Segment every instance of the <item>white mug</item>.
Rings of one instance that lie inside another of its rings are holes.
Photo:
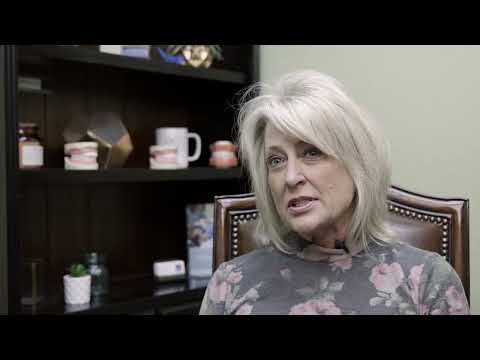
[[[200,136],[198,134],[191,132],[189,133],[187,128],[183,127],[165,127],[156,129],[155,135],[156,137],[156,145],[163,146],[173,146],[177,148],[177,168],[179,169],[188,168],[189,163],[199,159],[202,145]],[[194,139],[196,143],[194,155],[189,156],[189,140],[190,138]]]

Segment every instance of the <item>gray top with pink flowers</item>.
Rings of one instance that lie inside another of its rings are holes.
[[[397,242],[386,245],[372,244],[369,251],[362,251],[355,255],[332,262],[318,262],[305,260],[295,255],[287,255],[271,247],[259,249],[222,264],[215,272],[210,281],[202,303],[200,314],[254,314],[320,314],[324,315],[337,314],[351,315],[356,314],[449,314],[454,315],[469,314],[469,308],[462,284],[456,272],[440,255]]]

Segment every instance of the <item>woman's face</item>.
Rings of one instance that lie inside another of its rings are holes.
[[[351,215],[351,209],[354,193],[354,184],[346,169],[335,159],[324,154],[314,146],[285,135],[271,125],[267,125],[265,132],[265,159],[268,170],[268,181],[277,211],[291,229],[307,240],[312,241],[314,237],[319,236],[348,223]]]

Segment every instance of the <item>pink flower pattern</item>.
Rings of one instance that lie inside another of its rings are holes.
[[[421,278],[424,266],[424,264],[414,266],[410,269],[410,273],[408,278],[411,286],[410,293],[412,300],[414,304],[418,305],[420,300],[420,286]]]
[[[228,293],[230,289],[229,290],[229,285],[225,282],[219,280],[218,276],[214,276],[211,281],[208,293],[210,299],[213,303],[217,304],[225,301]]]
[[[343,272],[344,272],[351,269],[352,267],[352,259],[351,257],[347,257],[347,258],[340,260],[338,260],[330,264],[332,268],[333,271],[339,269]]]
[[[232,271],[228,276],[225,281],[230,284],[236,284],[240,282],[242,278],[242,276],[241,272],[236,272]]]
[[[332,301],[318,300],[308,300],[310,301],[293,306],[290,310],[289,315],[341,315],[341,311]]]
[[[451,315],[464,315],[468,314],[468,305],[465,298],[461,293],[457,291],[454,286],[450,286],[445,293],[448,306],[448,313]]]
[[[234,267],[228,264],[225,268],[227,274],[228,274],[225,278],[224,274],[216,273],[213,277],[210,285],[208,294],[211,301],[216,304],[226,301],[227,297],[232,294],[232,286],[239,283],[242,278],[242,273],[238,271],[233,271]]]
[[[330,263],[331,272],[320,274],[318,279],[311,283],[297,283],[297,279],[302,278],[291,263],[286,263],[275,270],[275,277],[269,274],[268,281],[282,279],[281,284],[289,291],[303,296],[303,302],[289,304],[287,313],[291,315],[339,315],[349,313],[370,313],[369,308],[374,313],[390,313],[428,315],[458,315],[469,314],[469,306],[458,277],[452,276],[452,269],[440,260],[431,261],[437,268],[432,268],[427,261],[408,266],[395,260],[399,258],[400,250],[393,256],[382,255],[379,262],[353,262],[351,257]],[[242,287],[246,278],[250,279],[246,270],[232,262],[221,267],[212,277],[201,308],[201,313],[233,313],[237,315],[249,315],[255,313],[255,303],[259,301],[278,301],[270,297],[270,290],[265,284],[264,278],[254,286]],[[353,297],[344,291],[349,285],[349,274],[353,274],[356,282],[363,280],[355,277],[363,271],[364,281],[370,286],[365,288],[366,292]],[[344,304],[346,300],[358,302],[358,307],[342,308],[339,304]],[[266,308],[264,304],[261,308]]]
[[[399,263],[394,262],[390,265],[383,263],[376,266],[372,269],[369,281],[373,283],[377,291],[381,291],[387,293],[394,293],[398,287],[402,284],[404,278],[404,274],[402,269]]]
[[[417,308],[417,311],[418,315],[428,315],[429,311],[429,306],[424,304],[419,304]]]

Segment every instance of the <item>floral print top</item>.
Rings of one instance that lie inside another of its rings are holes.
[[[295,255],[287,255],[271,247],[261,248],[220,265],[211,278],[200,309],[200,315],[226,315],[286,314],[293,315],[352,315],[356,314],[401,315],[460,315],[469,314],[470,310],[462,284],[455,270],[438,254],[422,250],[400,242],[392,244],[372,244],[367,251],[332,262],[316,262],[303,259]]]

